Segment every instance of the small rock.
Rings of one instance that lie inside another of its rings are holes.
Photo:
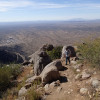
[[[76,72],[80,72],[80,69],[77,69]]]
[[[92,74],[96,75],[98,73],[96,71]]]
[[[25,83],[25,88],[27,89],[31,87],[32,84],[31,83],[27,83],[26,85]]]
[[[24,88],[26,87],[22,87],[19,91],[18,95],[21,96],[26,95],[24,94],[28,91]]]
[[[56,86],[56,82],[52,82],[50,85],[50,87],[54,88]]]
[[[82,64],[78,64],[72,67],[75,69],[78,69],[82,67],[84,65]]]
[[[92,81],[92,85],[94,88],[98,88],[99,85],[100,87],[100,83],[99,80],[95,79],[93,80]]]
[[[45,91],[48,91],[49,87],[49,84],[46,84],[44,87]]]
[[[81,88],[80,91],[81,94],[83,95],[87,94],[88,90],[87,88]]]
[[[73,89],[72,89],[69,91],[73,92]]]
[[[67,91],[64,91],[64,94],[67,94]]]
[[[74,65],[78,63],[75,61],[71,61],[71,64],[75,64]]]
[[[83,80],[87,79],[91,77],[91,75],[86,72],[82,72],[82,80]]]
[[[75,80],[77,80],[81,79],[82,75],[81,74],[77,74],[75,77]]]
[[[59,85],[60,85],[60,81],[58,80],[55,82]]]
[[[62,87],[58,87],[57,90],[58,94],[62,89]]]
[[[60,81],[58,80],[56,81],[51,83],[50,86],[52,88],[56,87],[54,86],[59,86],[60,85]]]
[[[68,94],[71,94],[71,92],[68,92]]]

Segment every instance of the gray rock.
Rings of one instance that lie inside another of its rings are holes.
[[[63,70],[63,68],[62,64],[60,60],[56,60],[52,62],[47,65],[46,67],[55,66],[56,66],[59,71],[62,70]]]
[[[92,85],[94,88],[98,88],[100,85],[100,81],[96,79],[92,80]]]
[[[86,88],[81,88],[80,91],[81,96],[82,95],[86,95],[88,93],[88,89]]]
[[[90,78],[92,76],[90,74],[84,71],[83,73],[82,71],[82,80],[84,80]]]
[[[78,80],[82,78],[82,75],[80,74],[78,74],[75,76],[75,80]]]
[[[31,76],[33,77],[29,78],[24,82],[28,83],[32,83],[36,81],[40,81],[39,80],[41,81],[41,77],[39,76]]]
[[[48,91],[49,89],[49,84],[46,84],[44,87],[45,91]]]
[[[27,93],[27,89],[26,91],[25,87],[23,87],[19,90],[18,95],[18,96],[22,96],[26,94]]]
[[[58,87],[57,90],[58,94],[62,89],[62,87]]]
[[[56,82],[52,82],[50,85],[50,87],[54,88],[56,86]]]
[[[76,72],[80,72],[82,70],[78,69],[77,68]]]
[[[71,61],[71,64],[76,65],[78,63],[75,61]]]
[[[60,76],[59,72],[55,66],[50,66],[52,67],[45,67],[40,76],[41,76],[42,82],[43,84],[47,84],[48,83],[59,79],[60,77]]]
[[[33,55],[29,56],[31,57],[30,62],[33,63],[34,63],[34,74],[36,75],[40,75],[46,65],[50,63],[51,61],[50,57],[48,56],[46,52],[40,49],[41,50],[36,51]]]
[[[68,49],[71,51],[71,55],[69,56],[74,57],[76,57],[76,53],[74,47],[70,46],[63,46],[61,59],[65,58],[65,50]]]
[[[82,64],[78,64],[72,67],[75,69],[78,69],[82,67],[84,65]]]

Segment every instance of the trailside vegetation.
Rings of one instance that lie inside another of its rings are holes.
[[[51,60],[58,59],[61,57],[62,46],[58,46],[54,47],[55,48],[51,51],[47,51],[47,54],[50,56]]]
[[[100,68],[100,38],[98,39],[96,39],[92,41],[89,41],[85,43],[78,46],[79,52],[81,55],[82,59],[90,64],[91,66]]]

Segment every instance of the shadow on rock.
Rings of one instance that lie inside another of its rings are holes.
[[[59,71],[64,71],[68,69],[67,67],[63,66],[62,65],[63,68]]]
[[[67,77],[65,76],[60,76],[60,82],[63,83],[68,82]]]

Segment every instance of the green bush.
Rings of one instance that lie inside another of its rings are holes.
[[[58,46],[56,47],[51,51],[47,51],[47,53],[50,57],[52,60],[57,59],[59,59],[61,56],[62,46]]]
[[[100,67],[100,39],[97,39],[91,42],[88,42],[84,44],[82,44],[78,46],[79,50],[80,53],[84,61],[85,60],[86,61],[94,67]]]
[[[40,94],[35,91],[34,87],[32,88],[28,91],[28,92],[25,97],[26,97],[26,100],[41,100],[41,98]]]
[[[0,68],[0,91],[4,91],[5,90],[9,87],[11,86],[11,80],[15,78],[21,73],[20,66],[15,64],[11,64],[9,65],[2,65]]]
[[[4,68],[0,68],[0,91],[5,90],[8,86],[9,88],[10,82],[11,73],[10,70],[11,72],[10,68],[6,67],[2,67]]]

